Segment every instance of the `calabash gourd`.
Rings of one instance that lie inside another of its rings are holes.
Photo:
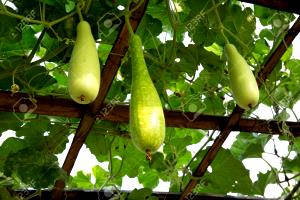
[[[146,64],[144,58],[141,39],[138,35],[133,35],[130,40],[129,47],[129,52],[132,68],[132,83],[131,90],[130,113],[130,128],[131,136],[133,143],[137,148],[143,152],[146,152],[148,159],[151,159],[151,152],[155,152],[162,144],[164,140],[165,136],[165,120],[163,110],[159,96],[152,81],[148,72]]]
[[[95,41],[92,35],[90,26],[88,22],[84,21],[80,21],[77,26],[77,36],[73,50],[71,55],[68,82],[68,87],[69,93],[72,99],[76,102],[80,104],[88,104],[94,101],[98,94],[100,86],[100,66]]]
[[[230,86],[233,94],[233,96],[239,106],[244,109],[248,110],[258,104],[259,98],[259,91],[257,83],[252,71],[251,71],[250,67],[245,60],[239,53],[236,48],[233,44],[226,44],[225,49],[225,53],[227,57],[228,62],[228,66]]]

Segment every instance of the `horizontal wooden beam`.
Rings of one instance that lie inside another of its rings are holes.
[[[13,95],[12,97],[10,92],[1,91],[0,94],[0,111],[13,112],[19,113],[25,111],[24,107],[36,114],[74,118],[79,118],[82,114],[85,107],[75,103],[72,100],[57,98],[49,96],[35,96],[36,101],[35,105],[28,99],[28,95],[23,93],[18,93]],[[185,128],[209,130],[222,130],[228,121],[228,117],[224,116],[216,116],[187,112],[165,110],[166,126],[171,127]],[[233,131],[253,132],[269,134],[282,134],[283,127],[289,127],[290,132],[296,137],[300,135],[300,123],[287,121],[287,122],[272,120],[250,119],[242,119],[233,127]],[[128,123],[129,119],[129,105],[117,105],[109,103],[104,105],[97,116],[103,120],[105,120],[122,123]]]
[[[259,5],[273,9],[279,10],[280,11],[290,12],[291,13],[300,14],[300,1],[298,0],[238,0],[240,1],[249,3]]]
[[[75,200],[82,199],[97,200],[99,199],[104,200],[108,200],[114,196],[112,195],[118,193],[115,191],[103,190],[105,191],[95,191],[73,190],[67,190],[65,191],[64,191],[66,198],[66,200]],[[189,198],[187,199],[200,200],[276,200],[274,199],[269,199],[254,197],[242,197],[228,196],[201,194],[190,194]],[[151,195],[156,196],[161,200],[171,200],[178,199],[180,195],[180,193],[158,192],[156,192]],[[50,191],[48,190],[45,190],[41,191],[41,196],[38,195],[32,198],[29,199],[34,200],[50,200]],[[17,191],[16,192],[18,196],[27,197],[36,192],[32,190],[20,191],[21,190]],[[122,191],[120,192],[129,194],[131,192],[129,191]]]

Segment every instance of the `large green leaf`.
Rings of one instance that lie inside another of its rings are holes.
[[[15,153],[10,153],[6,160],[4,167],[4,173],[8,176],[17,175],[24,183],[29,185],[35,188],[45,188],[54,184],[57,179],[64,177],[64,173],[62,169],[58,166],[58,162],[56,156],[52,154],[33,149],[30,147],[18,151]]]
[[[276,179],[274,173],[270,171],[268,171],[268,172],[264,174],[260,173],[258,175],[258,179],[254,184],[253,190],[255,194],[262,195],[262,197],[265,193],[266,186],[269,184],[275,183]]]
[[[70,183],[68,183],[70,187],[74,188],[89,189],[93,188],[93,184],[91,182],[91,174],[86,174],[82,171],[78,171],[80,172],[77,172],[76,176],[72,177],[69,182]]]
[[[233,156],[229,150],[221,149],[215,159],[211,165],[211,172],[207,172],[201,180],[196,190],[199,192],[219,194],[226,194],[229,192],[238,192],[244,194],[251,195],[253,194],[252,187],[252,182],[249,175],[249,171],[245,168],[241,161],[240,161]]]
[[[22,122],[17,118],[16,113],[0,112],[0,119],[1,117],[0,126],[0,137],[2,134],[2,132],[9,130],[15,130],[19,129],[22,124]]]
[[[233,155],[240,160],[242,160],[246,158],[257,158],[261,157],[263,152],[264,152],[264,147],[267,142],[269,138],[267,135],[259,135],[255,133],[250,134],[250,133],[241,132],[237,137],[235,142],[233,144],[230,149]]]
[[[137,33],[141,38],[143,42],[143,45],[145,49],[153,48],[157,47],[160,42],[157,37],[162,31],[162,23],[158,19],[154,19],[153,17],[149,15],[145,15],[142,20],[138,28]]]
[[[153,188],[157,186],[159,182],[159,177],[157,173],[155,172],[157,171],[150,170],[152,171],[147,171],[149,172],[139,174],[138,179],[140,183],[142,183],[145,188]]]

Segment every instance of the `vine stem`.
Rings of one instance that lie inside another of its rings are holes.
[[[210,141],[212,141],[213,136],[216,131],[213,131],[211,135],[209,135],[208,139],[206,141],[200,148],[197,152],[189,162],[185,168],[188,169],[188,168],[192,163],[198,156],[207,145]],[[186,170],[183,171],[183,172],[181,184],[180,189],[181,191],[183,180],[186,174]]]
[[[45,1],[43,1],[42,8],[42,16],[41,14],[42,18],[42,21],[45,21],[46,17],[45,18],[46,14],[46,6]]]
[[[224,26],[222,27],[224,31],[225,31],[229,34],[243,46],[244,46],[244,48],[248,49],[248,46],[242,41],[234,34],[229,30],[225,27]]]
[[[79,2],[76,6],[76,10],[79,17],[80,21],[84,21],[81,11],[81,10]]]
[[[177,36],[177,32],[179,21],[179,19],[177,11],[175,6],[171,0],[165,0],[168,13],[169,20],[173,29],[173,38],[172,43],[171,56],[169,61],[168,64],[169,65],[173,64],[174,60],[176,57],[176,52],[177,42],[176,40]],[[173,4],[172,6],[174,7],[175,11],[171,10],[171,4]],[[176,11],[176,15],[175,13]]]
[[[223,28],[224,30],[224,26],[222,22],[218,11],[216,5],[215,0],[212,0],[214,11],[216,15],[219,25],[220,31],[221,31],[221,35],[222,35],[226,44],[229,44],[230,43],[228,39],[224,33]]]
[[[138,9],[144,2],[144,0],[140,0],[138,4],[132,9],[131,8],[130,13],[132,13]],[[130,0],[129,0],[130,2],[132,1]],[[129,6],[129,4],[127,5]],[[128,7],[128,8],[129,8],[130,7]]]
[[[131,37],[135,34],[134,33],[132,27],[130,23],[129,16],[130,18],[129,14],[130,16],[130,12],[126,12],[125,15],[125,22],[126,24]]]
[[[83,14],[84,12],[85,16],[88,12],[91,6],[92,2],[92,0],[87,0],[85,3]]]
[[[299,190],[300,186],[300,181],[298,181],[298,182],[294,187],[290,193],[286,196],[284,200],[292,200],[295,193]]]
[[[46,29],[44,28],[41,33],[35,45],[27,58],[26,61],[27,64],[30,64],[35,54],[38,49],[41,42],[46,32]]]
[[[271,164],[265,159],[263,157],[261,158],[271,169],[272,173],[276,176],[276,180],[277,184],[282,190],[282,191],[286,191],[285,190],[282,186],[279,179],[278,178],[278,174]]]
[[[11,12],[7,10],[2,10],[1,12],[0,10],[0,14],[7,15],[7,16],[22,20],[26,19],[26,22],[28,22],[36,24],[41,24],[47,27],[49,27],[49,22],[44,22],[39,20],[31,19],[27,17],[17,14]]]
[[[130,23],[130,20],[129,20],[133,12],[135,12],[144,2],[144,0],[140,0],[136,6],[132,9],[130,11],[129,7],[132,1],[133,0],[128,0],[128,1],[125,12],[124,17],[125,15],[125,22],[127,26],[130,36],[133,36],[134,34],[134,32]]]
[[[60,18],[50,22],[43,21],[32,19],[29,18],[21,15],[17,14],[11,12],[6,9],[3,9],[1,4],[2,11],[0,8],[0,14],[1,14],[18,19],[23,20],[27,19],[26,20],[26,22],[36,24],[41,24],[45,26],[46,27],[50,27],[63,21],[77,13],[78,12],[74,11]]]
[[[75,11],[71,12],[71,13],[60,18],[51,22],[48,22],[49,26],[52,26],[57,24],[71,17],[77,13],[77,11]]]
[[[218,23],[219,23],[219,27],[221,34],[224,39],[225,43],[228,44],[230,43],[227,37],[224,32],[225,31],[236,40],[245,48],[248,49],[248,46],[242,41],[234,34],[224,26],[221,20],[219,13],[217,9],[217,4],[216,6],[215,0],[212,0],[214,11],[216,15]]]
[[[112,158],[113,160],[112,155],[112,146],[115,139],[115,135],[112,140],[109,144],[109,159],[110,165],[109,169],[110,175],[110,180],[113,176],[113,163]]]
[[[300,176],[300,173],[299,173],[297,174],[296,174],[293,176],[289,178],[287,179],[289,180],[285,180],[279,182],[282,183],[283,183],[294,179]]]

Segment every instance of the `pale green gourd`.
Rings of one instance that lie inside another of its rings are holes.
[[[132,140],[135,146],[143,152],[147,152],[148,159],[151,159],[151,152],[157,151],[164,141],[165,135],[165,122],[163,110],[159,96],[151,79],[148,72],[146,64],[144,58],[141,39],[138,35],[132,35],[129,46],[129,53],[131,61],[132,69],[132,83],[131,90],[130,113],[130,131]]]
[[[90,26],[88,22],[84,21],[80,21],[77,26],[77,36],[75,44],[72,53],[70,61],[70,67],[68,77],[68,87],[69,93],[72,99],[76,102],[80,104],[88,104],[94,101],[98,94],[100,87],[100,67],[98,55],[95,41],[92,35]]]
[[[230,44],[226,44],[225,49],[225,53],[227,57],[228,63],[229,76],[231,91],[232,89],[233,96],[239,106],[244,109],[247,110],[256,106],[259,100],[259,89],[255,78],[252,71],[251,71],[250,67],[245,60],[240,54],[237,50],[234,45]]]

